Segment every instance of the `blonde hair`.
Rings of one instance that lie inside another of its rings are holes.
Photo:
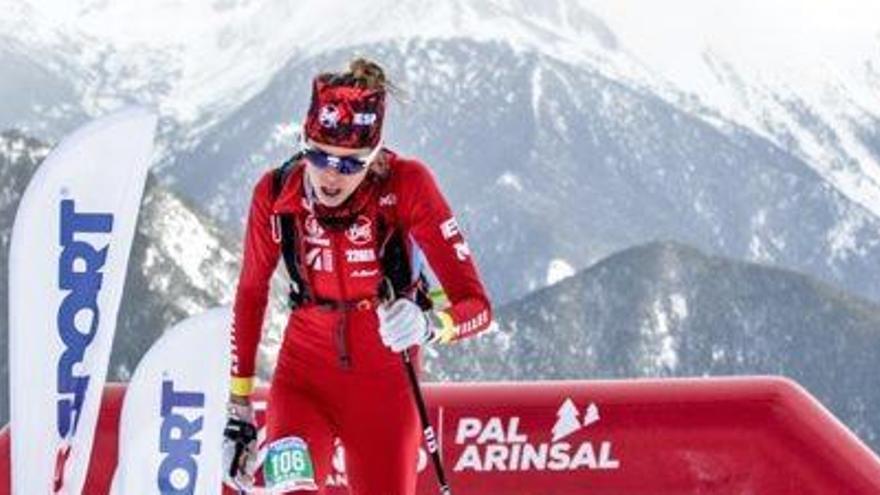
[[[348,65],[348,70],[344,72],[326,72],[321,74],[319,78],[333,85],[349,86],[369,89],[384,90],[389,94],[396,97],[402,96],[403,90],[388,79],[385,71],[380,64],[372,60],[363,57],[359,57],[351,60]]]
[[[349,70],[347,73],[353,80],[356,86],[372,89],[386,89],[386,78],[384,69],[376,62],[363,58],[355,58],[349,64]]]

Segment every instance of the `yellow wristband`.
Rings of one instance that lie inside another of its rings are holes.
[[[251,394],[253,390],[253,377],[232,377],[231,380],[230,390],[232,394],[240,396],[247,396]]]
[[[457,335],[457,333],[454,321],[451,315],[444,311],[435,311],[436,322],[440,324],[436,329],[436,341],[445,344],[447,344],[454,340]]]

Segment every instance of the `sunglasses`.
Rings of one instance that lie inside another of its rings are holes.
[[[351,175],[359,173],[375,159],[382,147],[381,142],[366,156],[339,156],[328,153],[312,146],[305,146],[303,150],[305,156],[307,160],[319,169],[333,168],[342,175]]]

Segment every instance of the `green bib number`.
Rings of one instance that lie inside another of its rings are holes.
[[[314,478],[314,469],[307,445],[300,437],[287,437],[277,440],[268,446],[267,453],[263,467],[264,475],[267,488],[280,491],[295,490],[318,490]]]

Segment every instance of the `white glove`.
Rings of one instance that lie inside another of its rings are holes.
[[[250,403],[229,402],[227,406],[228,418],[226,427],[224,431],[223,452],[223,462],[224,480],[241,490],[247,490],[253,487],[257,465],[257,439],[253,408]],[[229,473],[234,462],[236,466],[236,473],[234,477]],[[237,444],[244,444],[243,450],[239,447],[239,455],[236,460]]]
[[[402,297],[389,305],[380,305],[376,310],[379,321],[379,332],[383,343],[393,351],[397,353],[416,345],[422,345],[433,340],[434,334],[434,329],[426,314],[413,302]]]

